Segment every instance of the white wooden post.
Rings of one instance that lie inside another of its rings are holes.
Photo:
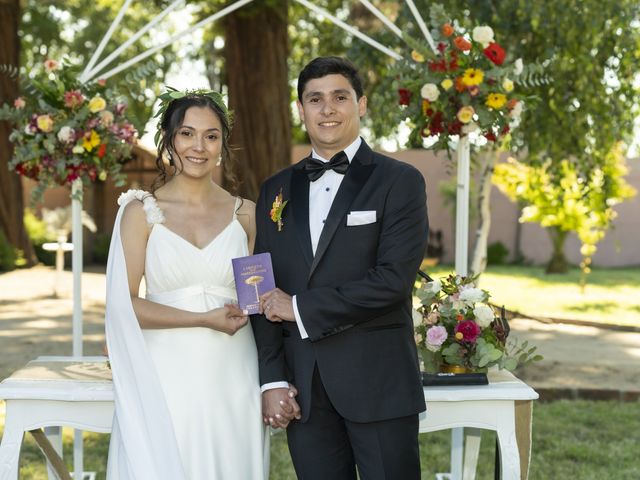
[[[83,185],[82,180],[79,178],[72,183],[72,241],[73,245],[72,260],[73,282],[73,357],[78,358],[83,356],[83,324],[82,301],[82,281],[83,259],[82,205]],[[82,480],[84,475],[83,460],[83,443],[81,430],[74,430],[74,478]]]

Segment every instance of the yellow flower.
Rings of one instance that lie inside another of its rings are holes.
[[[462,340],[464,338],[464,334],[463,336],[462,332],[456,332],[455,334],[455,338],[458,340]]]
[[[425,59],[423,55],[417,51],[416,50],[412,50],[411,55],[412,59],[416,62],[421,63],[425,61]]]
[[[96,113],[101,111],[105,109],[106,107],[106,102],[102,97],[96,96],[91,99],[89,103],[89,108],[92,113]]]
[[[91,133],[86,135],[83,140],[83,146],[86,151],[90,152],[96,147],[100,144],[101,140],[100,136],[95,130],[91,130]]]
[[[450,89],[453,85],[453,81],[447,78],[442,81],[440,85],[445,91]]]
[[[475,86],[481,84],[483,80],[484,75],[483,71],[479,69],[470,68],[465,70],[462,81],[465,86]]]
[[[99,177],[98,177],[100,181],[105,181],[107,178],[107,172],[103,170],[99,173]]]
[[[457,116],[458,120],[464,124],[465,124],[469,123],[472,119],[475,112],[472,106],[464,106],[458,111]]]
[[[37,118],[37,128],[43,132],[47,133],[52,131],[54,122],[50,115],[39,115]]]
[[[504,106],[507,100],[506,95],[499,93],[492,93],[489,94],[485,103],[489,107],[495,109],[499,109]]]
[[[514,82],[507,78],[505,78],[502,83],[502,86],[504,90],[508,93],[514,90]]]

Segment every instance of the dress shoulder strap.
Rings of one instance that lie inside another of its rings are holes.
[[[146,191],[138,189],[131,189],[126,192],[122,193],[118,199],[118,203],[122,208],[133,200],[137,200],[143,202],[143,210],[145,211],[147,223],[151,225],[158,223],[164,223],[165,219],[164,215],[161,209],[158,207],[156,199],[152,194]]]
[[[242,198],[238,196],[236,199],[233,212],[233,218],[234,220],[237,219],[237,214],[238,210],[242,204]]]

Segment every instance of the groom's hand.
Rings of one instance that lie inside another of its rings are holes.
[[[300,419],[300,408],[295,398],[297,391],[291,384],[289,389],[285,388],[276,388],[265,391],[262,395],[262,403],[263,419],[264,423],[274,428],[286,428],[292,419]]]
[[[290,321],[295,322],[295,316],[293,306],[292,297],[278,288],[264,294],[260,298],[260,313],[263,313],[270,321],[275,322]]]

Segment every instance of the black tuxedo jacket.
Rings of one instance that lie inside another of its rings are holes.
[[[305,159],[268,179],[262,186],[256,210],[257,235],[255,253],[271,252],[276,285],[291,296],[296,295],[298,309],[309,338],[302,340],[296,322],[271,323],[263,315],[253,315],[251,320],[259,355],[261,384],[286,380],[296,385],[304,422],[308,416],[312,375],[316,364],[326,390],[337,411],[345,418],[357,422],[370,422],[411,415],[424,410],[425,406],[414,337],[411,309],[411,291],[426,247],[428,230],[425,185],[422,175],[411,166],[374,152],[363,141],[341,184],[324,225],[315,256],[312,251],[309,227],[309,181],[304,170]],[[283,227],[281,232],[269,216],[273,201],[281,190],[287,203],[283,212]],[[376,221],[365,225],[348,225],[347,216],[352,211],[376,211]]]

